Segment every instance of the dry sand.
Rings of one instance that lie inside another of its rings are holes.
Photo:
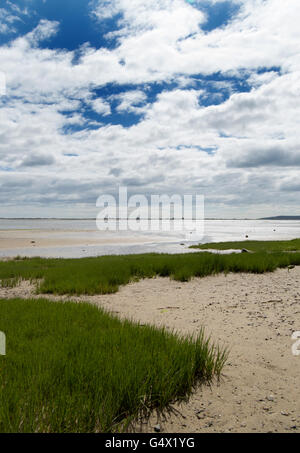
[[[201,326],[205,326],[207,333],[212,335],[213,339],[230,348],[230,356],[220,383],[215,383],[211,388],[206,386],[195,391],[188,403],[174,406],[181,413],[171,414],[164,421],[153,415],[148,424],[138,425],[135,429],[152,432],[155,424],[160,423],[162,432],[287,432],[300,432],[300,356],[294,356],[291,351],[292,341],[291,336],[294,331],[300,331],[300,266],[291,270],[281,269],[273,273],[259,275],[247,274],[234,274],[213,276],[182,283],[163,278],[145,280],[122,287],[118,294],[76,298],[71,299],[90,301],[123,317],[131,318],[141,322],[167,326],[182,333],[197,333]],[[0,288],[0,297],[30,297],[34,288],[24,281],[20,287],[12,289]],[[51,299],[68,299],[64,297]]]

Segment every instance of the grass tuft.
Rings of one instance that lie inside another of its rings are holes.
[[[96,307],[84,303],[78,304],[70,302],[58,303],[45,300],[14,300],[0,300],[0,330],[5,332],[7,340],[7,356],[0,356],[0,432],[116,432],[124,430],[130,421],[140,416],[147,416],[155,408],[161,412],[167,410],[173,402],[187,399],[197,385],[211,381],[214,376],[219,377],[227,357],[226,351],[214,346],[201,329],[197,337],[183,337],[175,333],[149,326],[141,326],[129,321],[121,321]]]

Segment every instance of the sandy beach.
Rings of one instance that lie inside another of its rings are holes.
[[[153,432],[154,427],[158,422],[163,432],[300,432],[300,402],[299,393],[300,371],[300,357],[292,354],[292,332],[300,330],[300,266],[291,270],[281,269],[271,273],[259,275],[247,274],[235,274],[211,276],[185,283],[178,282],[163,278],[145,280],[122,287],[118,293],[111,295],[72,297],[73,300],[82,300],[99,305],[121,317],[131,318],[142,323],[149,323],[174,329],[184,334],[198,332],[201,326],[205,326],[207,334],[211,335],[214,340],[230,349],[230,355],[220,383],[215,383],[211,388],[203,387],[196,390],[189,402],[173,406],[179,412],[170,415],[165,419],[157,419],[156,415],[152,416],[148,424],[136,424],[136,431]],[[33,296],[34,286],[22,281],[21,286],[14,288],[0,288],[0,298]],[[57,300],[67,300],[68,296],[50,298]]]
[[[0,250],[3,249],[18,250],[30,247],[34,248],[74,246],[90,246],[97,245],[120,244],[135,244],[147,242],[151,242],[160,238],[140,235],[140,237],[132,235],[128,236],[120,235],[116,233],[112,234],[108,232],[104,234],[98,231],[81,231],[67,230],[63,231],[41,230],[22,230],[0,230]]]

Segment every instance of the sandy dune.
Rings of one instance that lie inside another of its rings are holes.
[[[183,333],[198,332],[202,324],[217,342],[230,348],[230,357],[220,384],[198,389],[187,403],[175,407],[180,411],[180,415],[171,415],[165,420],[157,420],[156,416],[152,417],[149,424],[136,427],[145,431],[152,431],[155,424],[160,423],[162,431],[167,432],[300,432],[300,356],[294,356],[291,350],[292,342],[291,338],[293,331],[300,331],[300,266],[292,270],[282,269],[272,273],[260,275],[246,274],[235,274],[212,276],[201,279],[195,279],[188,283],[182,283],[160,278],[145,280],[124,287],[116,294],[110,295],[75,298],[95,303],[123,317],[128,317],[142,322],[163,325]],[[0,297],[29,297],[33,289],[27,282],[23,282],[20,287],[12,289],[0,288]]]

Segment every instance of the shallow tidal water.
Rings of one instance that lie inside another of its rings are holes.
[[[23,219],[0,219],[1,240],[0,245],[0,257],[27,256],[76,258],[83,257],[116,254],[151,253],[182,253],[193,252],[188,246],[200,243],[243,240],[248,236],[249,240],[286,240],[300,237],[300,221],[291,220],[287,221],[253,220],[205,220],[202,235],[188,231],[176,231],[176,221],[171,221],[171,231],[140,232],[124,231],[98,231],[95,220]],[[17,247],[12,232],[17,233],[18,239],[26,236],[35,240],[34,246],[28,239],[28,244]],[[47,238],[52,239],[51,246],[45,246],[39,245],[38,237],[43,237],[45,243]],[[60,245],[55,245],[55,240]]]

